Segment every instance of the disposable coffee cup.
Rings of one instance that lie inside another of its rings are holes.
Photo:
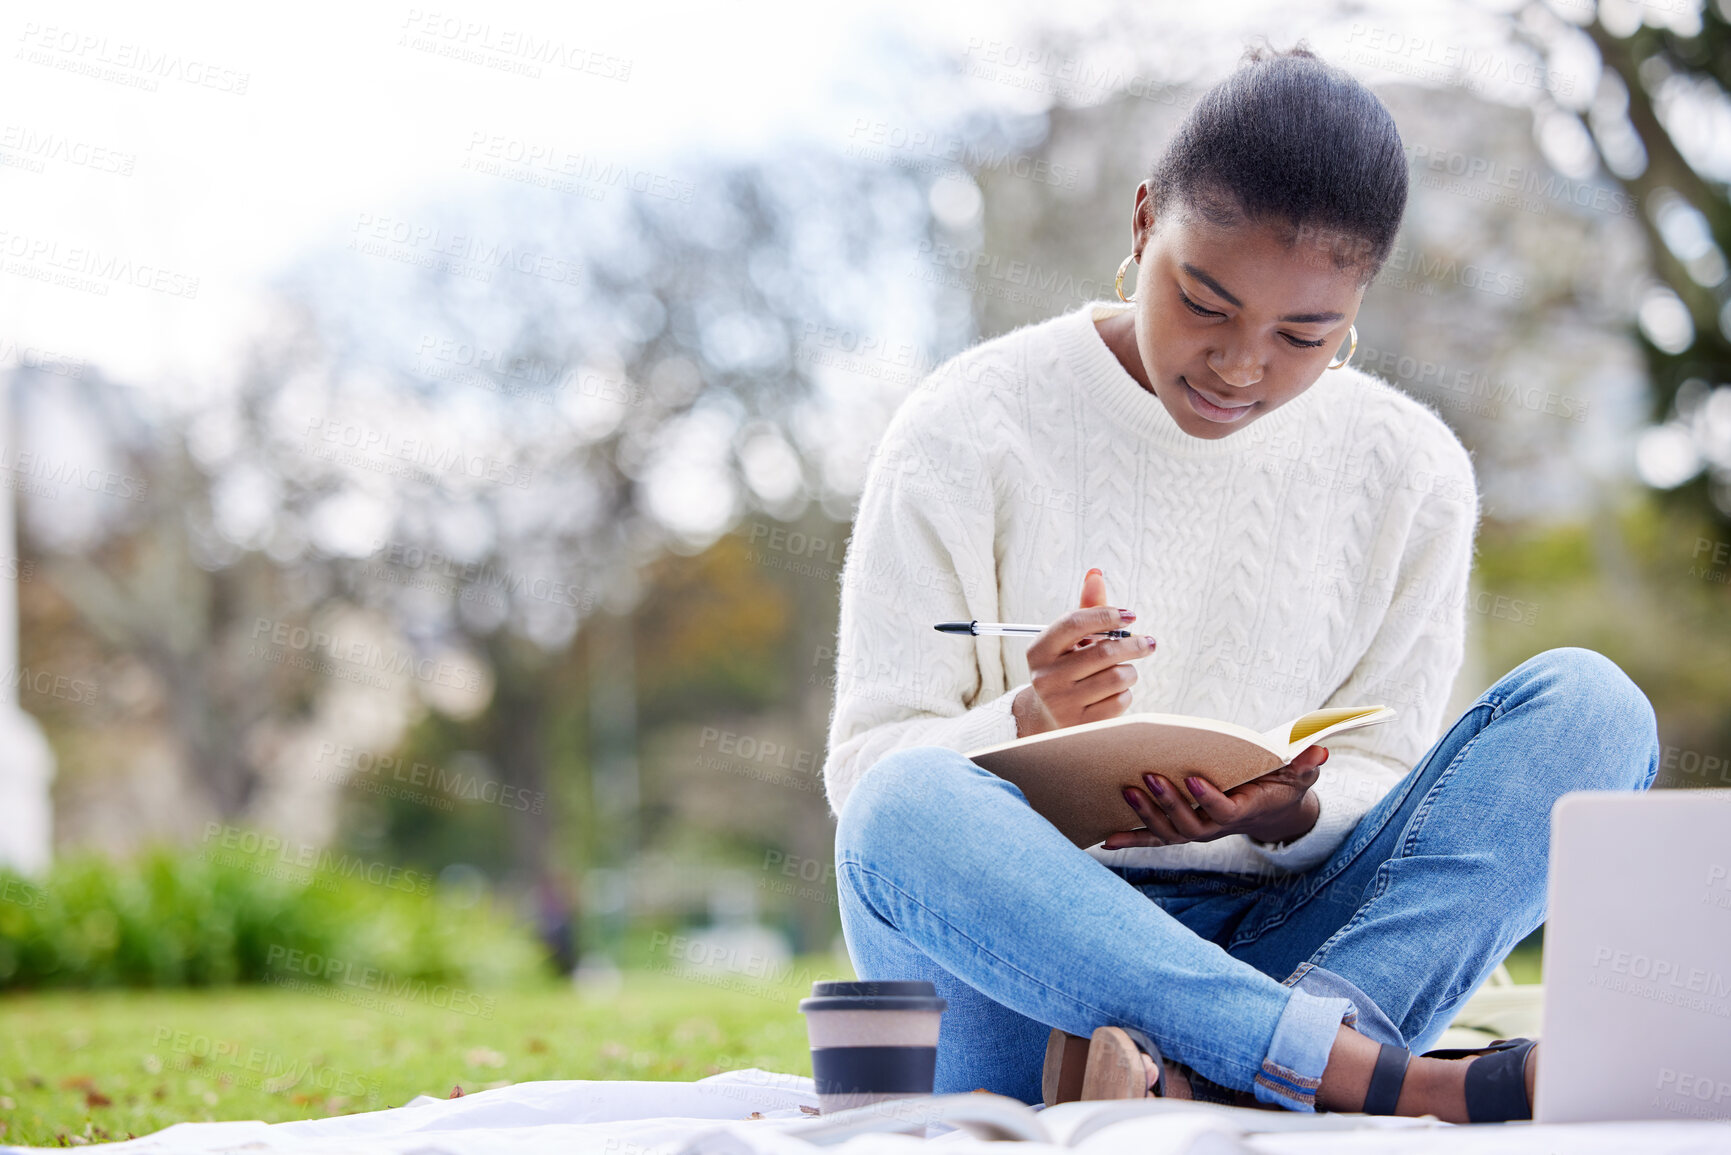
[[[940,1021],[947,1004],[929,981],[814,982],[811,996],[800,1001],[798,1010],[806,1016],[814,1077],[822,1113],[829,1114],[887,1100],[933,1095]]]

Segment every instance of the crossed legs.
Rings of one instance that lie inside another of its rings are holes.
[[[941,1027],[936,1091],[981,1088],[1036,1103],[1045,1038],[1052,1027],[1082,1036],[1107,1023],[1141,1027],[1171,1057],[1223,1086],[1252,1091],[1262,1102],[1311,1111],[1344,1027],[1367,1040],[1425,1049],[1512,947],[1543,920],[1550,805],[1567,789],[1646,789],[1657,772],[1658,746],[1651,704],[1616,665],[1592,650],[1568,647],[1543,652],[1509,672],[1478,699],[1321,867],[1243,892],[1242,913],[1197,934],[1179,904],[1176,915],[1063,837],[1029,808],[1019,789],[944,747],[905,747],[874,764],[846,801],[835,839],[843,935],[861,978],[927,978],[950,1003]]]

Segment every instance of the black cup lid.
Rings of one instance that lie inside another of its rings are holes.
[[[812,984],[812,997],[849,996],[935,996],[934,983],[922,980],[872,980],[868,981],[817,981]]]
[[[874,980],[870,981],[833,981],[813,982],[812,996],[800,1000],[798,1007],[800,1012],[840,1010],[863,1010],[944,1011],[947,1007],[947,999],[935,996],[935,986],[929,981]]]

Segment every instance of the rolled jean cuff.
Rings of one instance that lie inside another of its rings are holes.
[[[1353,1011],[1352,1001],[1343,997],[1319,997],[1294,988],[1278,1022],[1266,1057],[1254,1079],[1254,1094],[1258,1101],[1297,1111],[1314,1112],[1317,1089],[1339,1029]]]
[[[1314,996],[1329,998],[1346,998],[1353,1006],[1344,1024],[1376,1042],[1405,1047],[1407,1042],[1398,1029],[1377,1004],[1346,978],[1326,968],[1307,962],[1296,969],[1283,984]]]

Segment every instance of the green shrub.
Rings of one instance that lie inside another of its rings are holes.
[[[382,974],[394,980],[457,983],[472,987],[499,986],[527,980],[543,966],[544,951],[528,929],[497,909],[490,897],[468,905],[443,894],[427,875],[411,871],[389,871],[333,852],[310,864],[287,861],[263,840],[248,836],[247,849],[155,850],[123,863],[88,854],[59,861],[41,881],[0,871],[0,989],[64,987],[195,987],[268,982],[358,982],[357,976]]]

